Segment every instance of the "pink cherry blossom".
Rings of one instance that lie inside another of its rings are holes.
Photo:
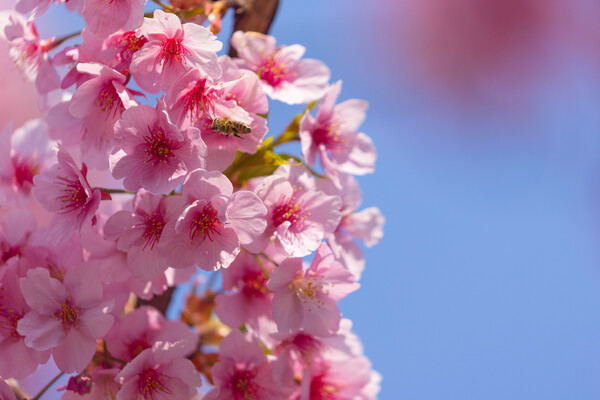
[[[59,87],[60,83],[59,77],[50,60],[47,52],[54,46],[54,38],[40,41],[37,31],[33,23],[27,23],[19,13],[4,11],[0,16],[0,37],[7,41],[9,46],[9,56],[15,64],[18,69],[22,71],[27,80],[34,82],[39,93],[44,94]]]
[[[79,392],[89,389],[87,386],[83,386],[83,390],[73,391],[68,387],[64,388],[67,389],[62,396],[60,400],[100,400],[115,399],[121,387],[121,385],[114,380],[120,370],[115,368],[103,369],[105,368],[95,368],[88,379],[82,381],[82,385],[86,385],[86,382],[91,382],[90,392],[83,394]],[[73,377],[71,377],[69,381],[70,382]]]
[[[91,75],[90,79],[81,84],[73,95],[69,105],[69,112],[74,116],[83,119],[82,153],[87,156],[88,163],[92,160],[94,164],[102,168],[106,166],[106,156],[112,149],[114,145],[114,125],[125,110],[137,104],[131,91],[125,88],[126,77],[120,73],[108,67],[94,63],[80,63],[77,67],[77,71]]]
[[[105,37],[119,30],[133,30],[139,27],[143,22],[144,11],[146,0],[113,0],[109,1],[103,0],[84,0],[84,6],[82,14],[86,23],[86,28],[99,37]]]
[[[92,189],[86,178],[87,170],[85,163],[80,170],[71,156],[60,144],[57,153],[58,163],[34,177],[34,187],[32,191],[35,198],[47,211],[55,213],[49,226],[48,231],[55,242],[62,242],[68,239],[74,232],[79,231],[84,224],[91,222],[98,207],[101,199],[101,192],[97,189]]]
[[[358,288],[359,284],[354,282],[353,276],[336,259],[327,244],[322,244],[317,251],[309,268],[303,268],[302,258],[289,258],[280,264],[273,272],[267,284],[268,288],[274,292],[273,305],[273,316],[281,332],[291,332],[302,329],[307,333],[318,336],[325,336],[333,334],[338,330],[341,316],[336,302]]]
[[[59,368],[65,372],[81,372],[91,359],[96,349],[96,339],[104,336],[113,324],[113,317],[108,313],[112,305],[102,297],[102,284],[95,271],[85,264],[79,267],[68,270],[63,282],[51,278],[47,269],[37,268],[28,271],[27,277],[20,280],[20,287],[27,303],[31,309],[17,324],[17,332],[25,337],[25,345],[41,351],[51,349],[53,358]]]
[[[135,196],[133,202],[133,212],[122,210],[118,211],[109,218],[104,227],[104,234],[107,239],[118,239],[117,248],[121,251],[127,252],[127,262],[134,276],[147,282],[155,278],[167,269],[169,263],[168,259],[160,255],[159,247],[163,245],[161,241],[162,232],[167,222],[176,218],[181,209],[179,197],[171,197],[155,196],[141,189]]]
[[[108,334],[105,339],[108,349],[111,355],[121,360],[128,361],[132,360],[143,351],[152,347],[155,342],[170,342],[172,343],[181,341],[182,353],[185,355],[192,353],[196,348],[198,337],[187,325],[180,321],[167,321],[159,311],[149,306],[143,306],[126,315],[121,320],[116,323]]]
[[[371,139],[366,135],[357,131],[365,116],[365,112],[368,104],[364,101],[355,99],[347,100],[334,106],[343,84],[339,81],[331,86],[319,104],[315,118],[306,111],[300,123],[299,133],[302,145],[302,153],[307,162],[311,166],[315,164],[317,154],[320,155],[322,165],[327,176],[337,180],[338,171],[356,175],[362,175],[373,172],[376,156],[376,152]]]
[[[256,325],[259,317],[264,316],[271,318],[271,308],[272,294],[266,287],[268,275],[274,266],[269,263],[260,265],[254,256],[244,251],[238,255],[234,262],[228,268],[223,271],[223,290],[234,290],[231,294],[217,294],[215,312],[221,321],[232,328],[237,328],[245,324]]]
[[[240,245],[245,245],[251,242],[262,233],[266,225],[265,219],[266,209],[262,202],[253,192],[240,190],[234,194],[231,182],[224,175],[217,171],[194,170],[186,179],[183,185],[183,196],[187,205],[176,222],[169,222],[165,228],[165,241],[168,237],[169,253],[172,267],[179,268],[196,264],[201,268],[207,270],[216,270],[220,268],[227,268],[240,252]]]
[[[213,79],[218,79],[221,75],[221,70],[218,64],[216,53],[222,48],[222,44],[207,28],[191,23],[181,24],[179,18],[174,14],[156,10],[153,18],[145,18],[143,24],[139,29],[137,35],[146,37],[148,41],[139,51],[134,54],[131,66],[131,74],[141,88],[151,93],[156,93],[160,90],[168,88],[189,70],[197,69],[204,75]]]
[[[17,330],[17,324],[30,309],[26,302],[19,288],[19,277],[16,270],[16,260],[12,259],[8,266],[4,266],[0,275],[0,355],[0,376],[7,377],[22,378],[34,372],[38,365],[44,363],[49,359],[50,351],[39,351],[26,346],[24,338]]]
[[[294,388],[290,382],[285,385],[277,385],[273,380],[272,374],[273,360],[268,358],[264,354],[256,339],[249,334],[243,334],[234,329],[220,344],[220,360],[213,368],[213,378],[215,382],[215,388],[206,395],[205,400],[279,400],[288,398]]]
[[[204,139],[210,150],[208,160],[208,164],[211,169],[223,170],[230,165],[238,151],[251,154],[255,153],[268,131],[266,120],[263,115],[268,113],[268,100],[260,82],[256,75],[250,71],[240,69],[226,56],[222,56],[219,60],[223,70],[224,88],[220,103],[227,102],[229,108],[217,107],[210,119],[199,120],[198,125],[202,131]],[[216,118],[225,118],[244,123],[251,128],[251,132],[239,138],[224,135],[211,129],[212,121]]]
[[[23,205],[29,197],[33,184],[33,177],[49,166],[54,156],[52,149],[53,142],[49,140],[47,125],[41,120],[30,120],[22,127],[12,132],[9,125],[0,135],[0,199],[4,205]]]
[[[379,390],[378,385],[378,374],[372,372],[370,362],[363,356],[356,356],[345,360],[325,361],[306,370],[302,379],[301,390],[299,400],[375,400]]]
[[[289,256],[298,257],[306,256],[315,251],[325,236],[333,232],[338,225],[341,217],[341,199],[336,196],[329,196],[322,192],[315,190],[314,181],[306,170],[300,167],[292,169],[279,167],[274,176],[266,176],[263,183],[256,188],[255,192],[263,201],[268,210],[267,217],[267,227],[262,235],[246,247],[250,251],[257,253],[264,250],[273,236],[278,249]]]
[[[237,50],[239,59],[235,62],[242,68],[246,68],[255,72],[261,80],[264,90],[272,98],[290,104],[308,103],[321,97],[325,93],[330,76],[329,68],[320,61],[312,59],[301,59],[305,51],[304,47],[300,45],[282,46],[276,47],[276,41],[274,37],[254,32],[246,32],[236,31],[231,38],[231,45]]]
[[[365,264],[362,251],[353,239],[361,239],[367,247],[371,247],[378,243],[383,236],[383,227],[385,219],[377,207],[370,207],[357,212],[362,198],[358,183],[352,175],[341,174],[339,177],[340,189],[331,181],[321,179],[317,183],[317,187],[327,194],[340,196],[342,200],[342,218],[334,233],[327,237],[328,242],[338,260],[353,273],[357,281],[360,279]]]
[[[137,357],[127,364],[115,379],[123,385],[115,400],[147,399],[158,400],[190,400],[196,393],[196,387],[201,386],[202,380],[191,361],[185,358],[187,349],[179,343],[163,342],[156,342],[152,348],[142,351]]]
[[[0,267],[14,257],[21,257],[29,244],[31,235],[36,227],[36,221],[34,215],[27,209],[11,209],[0,217]]]
[[[123,184],[126,190],[133,191],[143,188],[154,194],[167,193],[181,185],[189,172],[195,169],[205,167],[206,147],[200,136],[200,131],[194,127],[181,131],[171,121],[159,102],[159,110],[146,105],[134,107],[124,112],[121,119],[115,124],[115,133],[120,150],[112,154],[110,158],[110,167],[112,174],[115,179],[125,178]]]

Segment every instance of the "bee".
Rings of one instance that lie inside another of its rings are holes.
[[[242,138],[239,134],[250,134],[251,130],[250,126],[244,123],[236,121],[229,120],[228,118],[216,118],[212,120],[211,129],[226,135],[227,137],[232,133],[235,137]]]

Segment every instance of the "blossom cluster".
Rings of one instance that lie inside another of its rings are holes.
[[[11,58],[29,81],[35,82],[44,118],[33,120],[16,129],[7,125],[0,137],[0,377],[20,379],[34,373],[39,365],[52,360],[61,372],[71,374],[61,399],[303,399],[375,399],[380,378],[366,358],[349,320],[342,318],[337,302],[357,289],[365,263],[358,240],[371,247],[383,236],[384,218],[376,207],[359,210],[362,197],[355,176],[373,172],[376,154],[371,138],[359,131],[368,103],[354,99],[338,102],[342,82],[330,83],[330,69],[321,61],[305,58],[302,45],[278,46],[273,36],[252,32],[235,32],[230,41],[238,56],[218,55],[224,45],[215,37],[226,2],[175,2],[147,14],[145,0],[70,0],[63,5],[82,16],[86,25],[73,45],[66,45],[72,37],[40,39],[34,21],[53,5],[53,0],[17,0],[13,10],[0,13],[0,37],[8,43]],[[159,309],[141,303],[197,276],[198,269],[210,272],[203,292],[190,293],[179,320],[167,320]],[[307,106],[279,136],[268,137],[269,100]],[[278,153],[278,145],[300,141],[300,156]],[[2,398],[13,396],[0,378]]]

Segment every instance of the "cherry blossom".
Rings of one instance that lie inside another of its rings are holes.
[[[274,175],[266,177],[263,183],[256,188],[255,192],[264,203],[267,208],[267,226],[263,234],[252,243],[245,247],[250,251],[257,253],[265,250],[273,235],[279,250],[290,256],[297,257],[303,257],[315,251],[325,236],[333,232],[338,225],[341,217],[341,199],[336,196],[329,196],[322,192],[315,189],[314,181],[309,176],[307,171],[301,168],[293,169],[296,178],[289,175],[291,170],[285,167],[277,169],[281,175]]]
[[[22,71],[26,78],[31,82],[35,82],[37,90],[41,94],[45,94],[50,91],[58,88],[60,83],[58,74],[52,65],[47,52],[53,47],[54,38],[40,41],[37,31],[33,23],[27,23],[21,15],[13,12],[4,11],[0,16],[0,37],[8,42],[9,48],[9,56],[15,64],[18,69]]]
[[[53,358],[59,368],[65,372],[82,371],[90,361],[96,349],[96,339],[105,335],[113,324],[113,317],[108,313],[113,303],[104,299],[102,295],[102,285],[95,271],[87,266],[81,264],[80,268],[67,270],[63,283],[50,277],[48,270],[43,268],[36,268],[28,271],[27,277],[20,280],[20,287],[27,303],[31,310],[17,323],[17,332],[24,337],[26,345],[40,351],[51,349]]]
[[[87,161],[93,160],[95,165],[105,168],[107,155],[114,145],[114,125],[125,110],[138,104],[133,97],[134,93],[125,88],[126,77],[120,73],[108,67],[95,63],[81,63],[76,67],[79,72],[88,74],[92,77],[79,86],[71,99],[69,106],[69,112],[74,116],[83,119],[82,152],[91,157]]]
[[[301,59],[305,51],[304,47],[300,45],[282,46],[276,47],[276,41],[274,37],[254,32],[245,32],[237,31],[232,35],[231,44],[237,51],[240,58],[235,61],[242,68],[246,68],[256,72],[262,83],[265,91],[271,98],[290,104],[308,103],[319,98],[325,93],[330,76],[330,72],[327,66],[320,61],[312,59]]]
[[[180,268],[196,264],[201,268],[209,271],[228,267],[240,252],[240,245],[247,245],[262,233],[266,225],[265,219],[266,209],[261,200],[252,192],[240,190],[234,193],[231,182],[218,171],[194,170],[184,182],[182,193],[187,205],[176,222],[168,222],[164,233],[168,246],[172,267]]]
[[[202,381],[190,360],[184,359],[186,348],[178,343],[162,342],[156,342],[152,348],[143,351],[123,368],[115,379],[123,385],[115,400],[144,399],[164,400],[171,399],[190,400],[196,393],[196,387],[201,386]]]
[[[262,315],[271,318],[271,309],[272,293],[267,289],[266,285],[270,272],[274,267],[271,263],[259,264],[254,256],[246,252],[242,252],[229,267],[223,271],[223,290],[233,290],[232,294],[217,294],[215,312],[221,321],[233,328],[239,327],[246,323],[254,325]]]
[[[272,376],[273,360],[267,358],[256,340],[248,334],[244,335],[238,331],[233,330],[221,343],[220,348],[221,359],[213,368],[213,375],[216,387],[206,395],[205,400],[280,400],[290,395],[293,389],[291,382],[284,386],[275,383]]]
[[[87,168],[84,163],[81,169],[76,165],[72,157],[63,147],[59,146],[57,151],[58,163],[34,177],[33,195],[46,210],[55,213],[49,226],[49,232],[55,242],[61,242],[67,240],[71,234],[81,229],[84,224],[91,223],[101,199],[101,192],[97,189],[92,189],[86,178]]]
[[[367,247],[371,247],[378,243],[383,236],[383,227],[385,219],[377,207],[371,207],[358,211],[362,197],[358,183],[355,178],[350,175],[343,174],[339,176],[340,190],[332,181],[322,180],[317,181],[317,187],[329,195],[338,195],[342,200],[342,218],[334,233],[326,237],[328,242],[338,260],[353,273],[357,281],[360,279],[365,263],[362,251],[354,239],[360,239]]]
[[[358,127],[364,119],[367,106],[365,101],[354,99],[347,100],[339,104],[334,105],[341,90],[341,80],[331,86],[319,104],[314,119],[307,110],[300,123],[300,135],[303,156],[311,166],[315,164],[316,156],[320,155],[322,165],[325,171],[326,175],[336,180],[338,179],[338,171],[356,175],[362,175],[373,172],[376,155],[375,149],[371,139],[364,133],[357,132]]]
[[[113,357],[127,361],[133,360],[137,356],[143,351],[152,347],[155,342],[169,342],[173,343],[178,342],[183,354],[190,354],[196,347],[198,337],[186,325],[179,321],[167,321],[159,311],[149,306],[143,306],[124,316],[121,320],[116,323],[106,337],[106,341],[107,347]]]
[[[359,284],[354,282],[353,276],[340,263],[336,261],[330,249],[326,244],[322,244],[318,249],[309,268],[303,267],[301,258],[289,258],[280,264],[273,272],[267,284],[268,288],[274,292],[273,305],[273,315],[278,327],[281,332],[291,332],[301,329],[308,333],[318,336],[326,336],[334,333],[338,330],[341,316],[336,302],[358,288]]]
[[[51,352],[47,350],[41,351],[28,347],[25,343],[24,338],[17,330],[17,324],[30,309],[25,300],[19,288],[19,277],[16,270],[16,260],[12,259],[10,268],[5,266],[0,274],[0,353],[4,356],[0,357],[0,376],[7,377],[22,378],[34,372],[38,365],[45,363],[49,358]]]
[[[4,205],[22,205],[28,200],[33,184],[33,177],[49,166],[54,156],[52,149],[53,142],[49,140],[47,126],[42,119],[29,120],[24,126],[11,132],[10,125],[6,127],[0,135],[0,198]]]
[[[127,252],[127,262],[134,276],[138,277],[147,282],[155,278],[167,269],[169,263],[168,259],[160,254],[159,248],[163,246],[161,240],[162,232],[167,222],[176,218],[181,206],[178,198],[172,197],[155,196],[141,189],[133,199],[133,212],[122,210],[118,211],[109,218],[104,227],[104,234],[107,239],[118,239],[117,247],[120,251]]]
[[[138,35],[146,37],[148,41],[139,51],[134,54],[131,66],[131,74],[141,88],[151,93],[156,93],[160,90],[168,88],[188,70],[197,69],[204,75],[213,79],[219,78],[222,73],[217,61],[216,52],[222,48],[222,43],[217,40],[207,28],[190,23],[182,24],[177,16],[156,9],[153,18],[145,18],[143,24],[138,31]]]
[[[187,174],[192,170],[205,167],[206,147],[200,136],[200,131],[194,128],[189,128],[180,132],[178,127],[171,122],[167,114],[159,103],[158,110],[144,105],[132,108],[123,113],[122,119],[115,124],[115,135],[118,140],[120,150],[112,154],[110,158],[110,167],[112,174],[115,179],[125,178],[123,184],[126,190],[133,191],[143,188],[154,194],[167,193],[174,189],[182,184]]]

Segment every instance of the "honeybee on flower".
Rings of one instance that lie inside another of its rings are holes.
[[[236,121],[231,120],[227,118],[216,118],[212,120],[211,128],[212,130],[224,134],[228,137],[232,134],[236,137],[241,138],[240,134],[246,135],[252,132],[250,126],[242,122]]]

